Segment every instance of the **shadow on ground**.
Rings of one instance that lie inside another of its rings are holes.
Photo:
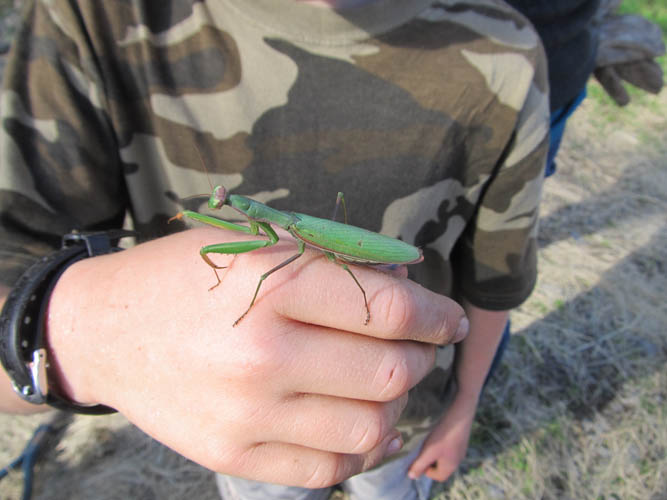
[[[544,435],[546,439],[569,440],[560,434],[565,430],[584,429],[598,418],[614,419],[618,408],[608,408],[628,386],[662,372],[667,362],[667,339],[664,332],[667,309],[663,299],[667,296],[667,224],[662,224],[646,244],[636,249],[600,276],[598,283],[521,330],[515,331],[503,364],[488,387],[481,401],[468,455],[458,475],[464,477],[519,443],[527,436]],[[664,219],[665,201],[652,195],[650,186],[637,186],[643,177],[637,169],[627,169],[611,188],[585,201],[565,206],[549,214],[541,223],[540,245],[542,249],[566,239],[577,241],[605,230],[625,224],[642,224],[644,220]],[[573,457],[564,454],[554,466],[560,468],[558,473],[543,479],[549,498],[575,498],[563,480]],[[664,460],[665,451],[657,442],[649,452],[657,456],[648,459]],[[435,488],[447,499],[455,478]],[[667,400],[667,389],[663,385],[656,403]],[[642,306],[625,306],[629,302]],[[567,420],[566,429],[560,423]]]

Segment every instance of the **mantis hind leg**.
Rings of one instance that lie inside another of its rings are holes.
[[[365,307],[366,309],[366,317],[364,322],[364,326],[368,324],[370,320],[370,311],[365,290],[349,267],[346,262],[340,260],[333,254],[328,252],[324,252],[328,259],[336,263],[344,269],[352,278],[362,293]]]
[[[249,306],[243,314],[234,322],[233,326],[236,326],[248,313],[253,306],[257,297],[262,284],[266,278],[275,272],[286,266],[294,261],[301,256],[302,256],[305,250],[305,244],[301,241],[297,239],[298,252],[279,264],[268,271],[261,276],[258,283],[254,294]]]
[[[348,222],[347,214],[346,205],[344,198],[344,194],[342,192],[338,192],[335,205],[333,214],[331,220],[336,220],[336,218],[339,206],[342,204],[343,208],[344,218],[344,223],[347,224]]]

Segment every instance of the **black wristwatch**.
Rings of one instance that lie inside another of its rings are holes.
[[[48,362],[44,334],[46,310],[51,293],[58,279],[69,266],[78,261],[86,258],[122,250],[112,245],[114,241],[124,237],[137,235],[134,231],[112,230],[103,232],[73,232],[64,236],[60,250],[42,258],[31,266],[19,279],[11,290],[0,315],[0,360],[10,378],[14,390],[24,400],[34,404],[45,404],[71,412],[96,415],[116,412],[116,410],[103,405],[85,406],[77,404],[62,397],[49,388],[47,377]]]

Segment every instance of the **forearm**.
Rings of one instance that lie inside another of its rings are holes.
[[[490,311],[479,308],[468,303],[463,304],[470,322],[470,328],[468,337],[457,345],[457,352],[456,371],[459,388],[459,396],[468,401],[472,405],[476,405],[499,344],[509,316],[509,311]]]

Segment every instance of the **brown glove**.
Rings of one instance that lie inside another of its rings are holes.
[[[661,66],[653,59],[666,53],[660,27],[638,15],[618,15],[611,12],[615,5],[607,5],[602,7],[594,22],[599,31],[599,43],[594,74],[607,93],[621,106],[625,105],[631,100],[622,82],[625,81],[650,93],[657,94],[663,86],[663,72]]]

